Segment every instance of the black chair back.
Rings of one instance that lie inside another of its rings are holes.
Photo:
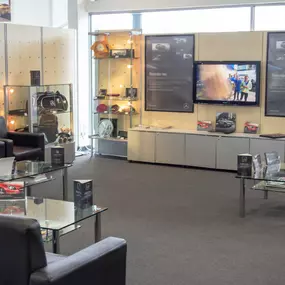
[[[7,138],[7,134],[8,132],[6,122],[4,117],[0,116],[0,138],[5,138],[5,139]]]
[[[6,215],[0,215],[0,260],[0,284],[28,285],[31,273],[47,265],[46,257],[41,235],[40,226],[36,220],[25,218]]]

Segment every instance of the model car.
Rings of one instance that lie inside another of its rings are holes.
[[[198,127],[200,127],[202,129],[208,129],[211,124],[211,122],[202,121],[198,121]]]
[[[22,185],[18,184],[12,184],[0,183],[0,195],[6,195],[4,194],[14,195],[21,194],[24,190]]]
[[[244,131],[250,133],[257,133],[258,129],[258,125],[256,124],[251,123],[247,122],[245,124]]]
[[[216,123],[217,126],[227,128],[232,127],[234,124],[234,122],[230,120],[224,118],[220,118],[222,119],[219,119]]]

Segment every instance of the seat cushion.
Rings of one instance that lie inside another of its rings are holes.
[[[17,161],[28,160],[35,160],[39,158],[41,154],[42,151],[41,148],[35,148],[19,146],[14,146],[13,149],[13,153]]]
[[[65,256],[56,254],[46,252],[46,254],[47,264],[48,264],[62,260],[68,257]]]

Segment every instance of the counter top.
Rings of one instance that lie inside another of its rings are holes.
[[[270,140],[274,140],[281,141],[279,140],[285,141],[285,138],[277,139],[273,139],[261,137],[257,134],[236,133],[226,134],[219,132],[214,132],[202,131],[194,130],[180,129],[170,128],[166,129],[150,127],[151,128],[139,127],[135,127],[128,130],[131,131],[151,132],[162,133],[170,133],[183,134],[192,135],[190,134],[197,135],[211,136],[222,137],[235,137],[244,138],[259,139]]]

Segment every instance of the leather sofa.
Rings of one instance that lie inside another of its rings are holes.
[[[0,259],[0,284],[27,285],[75,285],[82,284],[115,285],[125,285],[126,281],[126,252],[127,246],[124,240],[110,237],[70,256],[57,255],[49,253],[45,253],[39,224],[36,220],[23,217],[19,217],[4,215],[0,215],[0,228],[1,232],[0,239],[0,246],[1,250]]]
[[[15,156],[16,161],[31,160],[35,160],[44,161],[45,159],[44,154],[45,156],[45,147],[44,134],[25,133],[19,132],[8,132],[5,120],[3,117],[0,117],[0,142],[5,143],[5,157],[11,157]]]

